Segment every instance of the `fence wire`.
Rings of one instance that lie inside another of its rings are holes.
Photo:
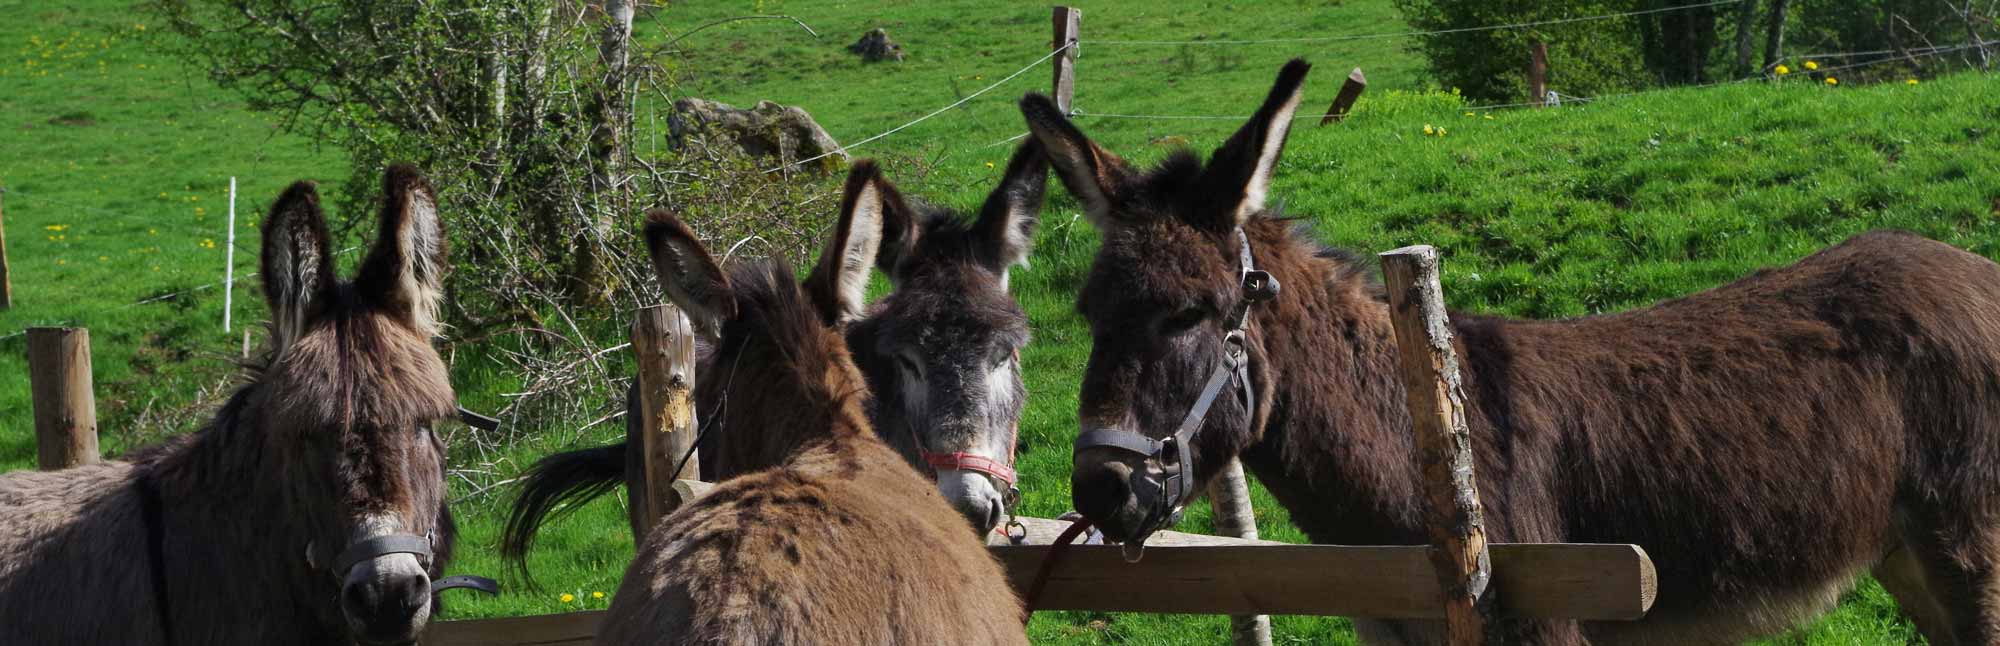
[[[1316,43],[1407,38],[1436,35],[1526,28],[1562,24],[1578,23],[1712,7],[1728,4],[1740,4],[1740,0],[1715,0],[1710,2],[1573,18],[1555,19],[1496,25],[1435,30],[1394,32],[1338,36],[1259,39],[1178,40],[1089,40],[1088,44],[1122,46],[1182,46],[1252,45],[1294,43]]]

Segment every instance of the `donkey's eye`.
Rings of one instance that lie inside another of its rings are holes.
[[[901,369],[910,374],[919,378],[922,376],[921,364],[907,355],[898,355],[896,358]]]
[[[1207,309],[1199,307],[1191,307],[1175,313],[1162,320],[1161,325],[1161,332],[1168,334],[1178,333],[1194,327],[1204,321],[1207,317]]]

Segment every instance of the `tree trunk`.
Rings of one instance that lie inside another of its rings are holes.
[[[1768,18],[1763,70],[1770,70],[1782,62],[1783,33],[1785,25],[1788,6],[1788,0],[1771,0],[1771,8]]]
[[[1734,76],[1738,78],[1749,77],[1753,72],[1754,40],[1755,31],[1754,26],[1757,0],[1741,0],[1737,13],[1735,40],[1736,54]]]
[[[603,80],[598,93],[593,138],[595,170],[592,182],[596,205],[586,205],[587,226],[576,246],[571,277],[571,295],[580,302],[592,304],[606,302],[608,297],[605,244],[610,240],[615,214],[627,211],[629,184],[625,176],[626,136],[631,121],[627,83],[629,48],[635,9],[632,0],[605,0],[604,5],[605,18],[600,40],[600,59],[603,71]]]

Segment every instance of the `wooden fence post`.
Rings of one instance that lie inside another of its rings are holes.
[[[1492,577],[1476,480],[1471,438],[1465,417],[1460,372],[1448,316],[1442,300],[1437,250],[1424,244],[1381,253],[1407,404],[1415,433],[1416,455],[1425,481],[1432,560],[1445,598],[1447,642],[1453,646],[1475,646],[1485,643],[1486,618],[1494,603],[1486,592]]]
[[[0,310],[11,308],[11,285],[8,268],[5,245],[4,222],[4,196],[7,190],[0,186]]]
[[[1240,460],[1231,459],[1217,479],[1211,484],[1209,497],[1214,516],[1214,525],[1219,535],[1249,540],[1259,539],[1250,497],[1250,489]],[[1272,646],[1271,624],[1269,615],[1238,615],[1231,617],[1233,643],[1239,646]]]
[[[1052,16],[1054,34],[1051,49],[1067,47],[1069,48],[1053,58],[1054,77],[1052,86],[1053,96],[1059,110],[1065,115],[1071,115],[1075,81],[1074,65],[1078,55],[1077,47],[1080,27],[1081,9],[1055,5]]]
[[[1546,77],[1548,69],[1546,43],[1538,41],[1531,44],[1531,62],[1528,79],[1531,96],[1529,102],[1536,107],[1543,107],[1546,103],[1547,88],[1546,83]]]
[[[1343,120],[1365,89],[1367,82],[1361,68],[1357,67],[1351,71],[1319,125],[1324,126],[1332,122]]]
[[[693,399],[696,357],[693,332],[689,319],[673,305],[659,305],[640,309],[633,325],[632,342],[637,357],[642,431],[639,446],[627,450],[641,450],[644,457],[645,507],[639,526],[641,541],[654,524],[678,507],[680,500],[673,488],[674,481],[681,478],[696,479],[700,476],[697,458],[690,456],[684,469],[676,473],[675,467],[695,442],[697,431],[696,412]]]
[[[27,347],[37,443],[38,467],[43,470],[58,470],[99,461],[88,333],[85,328],[35,327],[27,330]]]

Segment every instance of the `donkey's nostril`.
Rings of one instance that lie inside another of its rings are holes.
[[[365,584],[348,584],[343,587],[342,602],[343,608],[349,616],[367,616],[377,606],[378,590],[377,586]]]

